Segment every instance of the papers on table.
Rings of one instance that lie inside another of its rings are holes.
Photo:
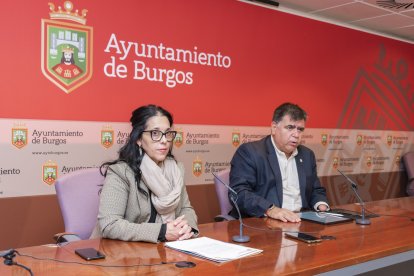
[[[196,238],[187,240],[170,242],[166,242],[165,246],[182,252],[217,262],[224,262],[233,260],[261,253],[263,250],[247,247],[229,243],[216,240],[206,237]]]

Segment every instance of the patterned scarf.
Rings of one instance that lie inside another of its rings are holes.
[[[175,211],[180,200],[180,196],[183,185],[183,177],[175,160],[171,158],[168,158],[164,160],[161,166],[159,166],[145,153],[140,167],[142,174],[142,179],[151,192],[151,199],[157,212],[161,217],[162,222],[166,223],[175,219]]]

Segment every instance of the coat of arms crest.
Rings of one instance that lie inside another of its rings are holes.
[[[54,3],[49,3],[50,11],[50,19],[42,19],[41,60],[41,66],[43,74],[58,87],[67,93],[72,91],[82,85],[90,79],[92,75],[92,45],[93,31],[92,27],[86,26],[86,16],[87,10],[83,9],[79,15],[77,10],[73,11],[73,4],[69,1],[64,1],[63,9],[59,6],[56,11]]]

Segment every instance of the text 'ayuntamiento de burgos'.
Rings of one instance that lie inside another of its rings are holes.
[[[210,53],[199,51],[197,46],[194,46],[192,50],[176,48],[166,46],[161,42],[157,44],[148,44],[122,40],[118,40],[113,32],[110,37],[104,52],[112,54],[109,62],[105,64],[103,69],[106,76],[114,78],[127,78],[129,74],[128,66],[124,63],[128,63],[128,57],[132,57],[133,69],[132,75],[134,80],[144,80],[164,83],[167,87],[172,88],[182,84],[189,85],[193,84],[194,73],[190,71],[185,71],[173,68],[168,68],[149,67],[143,60],[149,61],[150,59],[159,60],[152,63],[158,64],[162,61],[174,62],[176,66],[178,63],[183,63],[228,69],[231,65],[231,57],[223,55],[219,51],[215,53]],[[180,64],[180,68],[184,67]]]

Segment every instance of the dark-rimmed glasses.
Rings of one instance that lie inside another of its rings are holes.
[[[148,130],[142,132],[146,132],[150,133],[151,139],[156,142],[161,141],[162,137],[165,136],[166,140],[169,142],[173,141],[176,136],[177,132],[178,131],[169,131],[163,132],[159,130]]]

